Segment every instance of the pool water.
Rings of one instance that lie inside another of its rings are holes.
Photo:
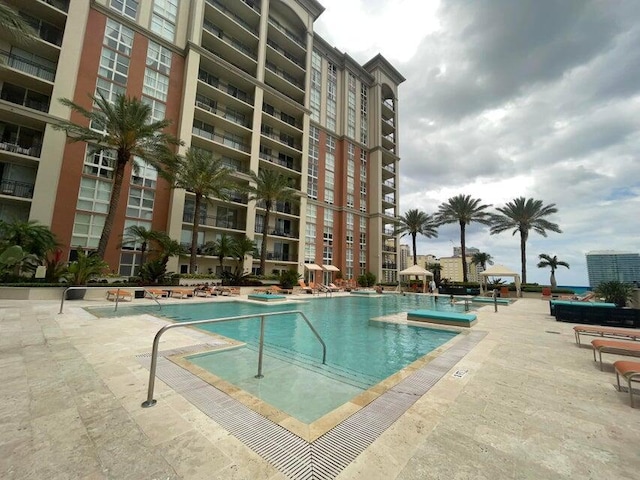
[[[259,380],[255,379],[260,326],[259,318],[201,326],[200,328],[246,343],[245,347],[218,352],[191,356],[188,360],[306,423],[312,422],[355,396],[399,371],[456,336],[457,332],[372,320],[379,317],[417,309],[436,309],[462,312],[465,307],[444,301],[435,304],[432,297],[416,295],[385,295],[372,298],[349,296],[315,299],[302,303],[289,302],[275,305],[257,305],[239,301],[225,302],[166,304],[159,312],[156,306],[120,306],[118,316],[142,313],[160,314],[176,321],[201,320],[268,312],[302,311],[314,326],[327,345],[327,365],[322,365],[322,347],[302,318],[295,314],[265,317],[265,354],[263,368],[265,377]],[[91,313],[108,316],[115,313],[110,309],[91,309]]]

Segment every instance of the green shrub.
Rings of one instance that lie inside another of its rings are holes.
[[[359,285],[365,287],[371,287],[375,285],[376,281],[376,275],[371,272],[366,272],[366,273],[358,277],[357,280]]]
[[[280,275],[279,282],[282,288],[289,289],[293,288],[294,286],[298,284],[298,281],[302,276],[294,269],[283,271]]]
[[[601,298],[604,298],[605,302],[614,303],[619,307],[625,307],[628,300],[632,300],[633,289],[632,285],[617,281],[601,282],[595,290],[596,295]]]

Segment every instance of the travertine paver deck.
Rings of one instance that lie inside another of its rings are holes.
[[[640,409],[630,409],[627,394],[614,391],[615,376],[609,364],[600,373],[588,349],[575,346],[571,324],[557,323],[549,315],[546,301],[523,299],[495,314],[491,306],[482,308],[475,328],[490,332],[453,370],[469,370],[462,379],[446,375],[338,476],[342,479],[559,478],[637,479],[640,468]],[[149,316],[98,320],[69,302],[63,315],[57,315],[58,302],[0,301],[0,478],[21,479],[111,478],[116,479],[221,478],[280,479],[285,477],[179,395],[158,381],[156,388],[157,406],[148,410],[139,407],[146,394],[147,372],[134,357],[149,352],[152,336],[164,322]],[[188,329],[167,334],[160,348],[178,348],[208,341],[209,335]]]

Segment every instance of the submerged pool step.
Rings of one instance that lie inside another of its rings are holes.
[[[265,343],[265,354],[284,361],[291,363],[295,365],[323,375],[327,377],[365,390],[378,383],[380,380],[372,376],[346,369],[334,364],[323,365],[320,358],[312,357],[305,354],[277,346]],[[258,346],[253,344],[248,343],[242,348],[247,348],[255,352],[258,352]]]

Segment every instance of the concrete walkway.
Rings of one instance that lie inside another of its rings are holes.
[[[600,373],[588,348],[578,348],[573,341],[572,325],[555,322],[548,314],[548,302],[525,298],[494,314],[492,306],[481,308],[476,328],[490,333],[403,416],[339,475],[339,479],[573,479],[578,478],[637,479],[640,471],[640,408],[630,409],[627,394],[617,392],[610,362]],[[153,335],[165,322],[150,316],[98,319],[69,302],[60,316],[58,302],[10,301],[0,301],[0,479],[285,479],[283,475],[179,395],[158,381],[156,388],[157,407],[143,410],[139,405],[146,397],[148,374],[134,356],[149,352]],[[180,328],[164,338],[160,349],[177,348],[207,342],[211,337],[201,332]],[[454,370],[468,370],[463,378],[452,377]]]

